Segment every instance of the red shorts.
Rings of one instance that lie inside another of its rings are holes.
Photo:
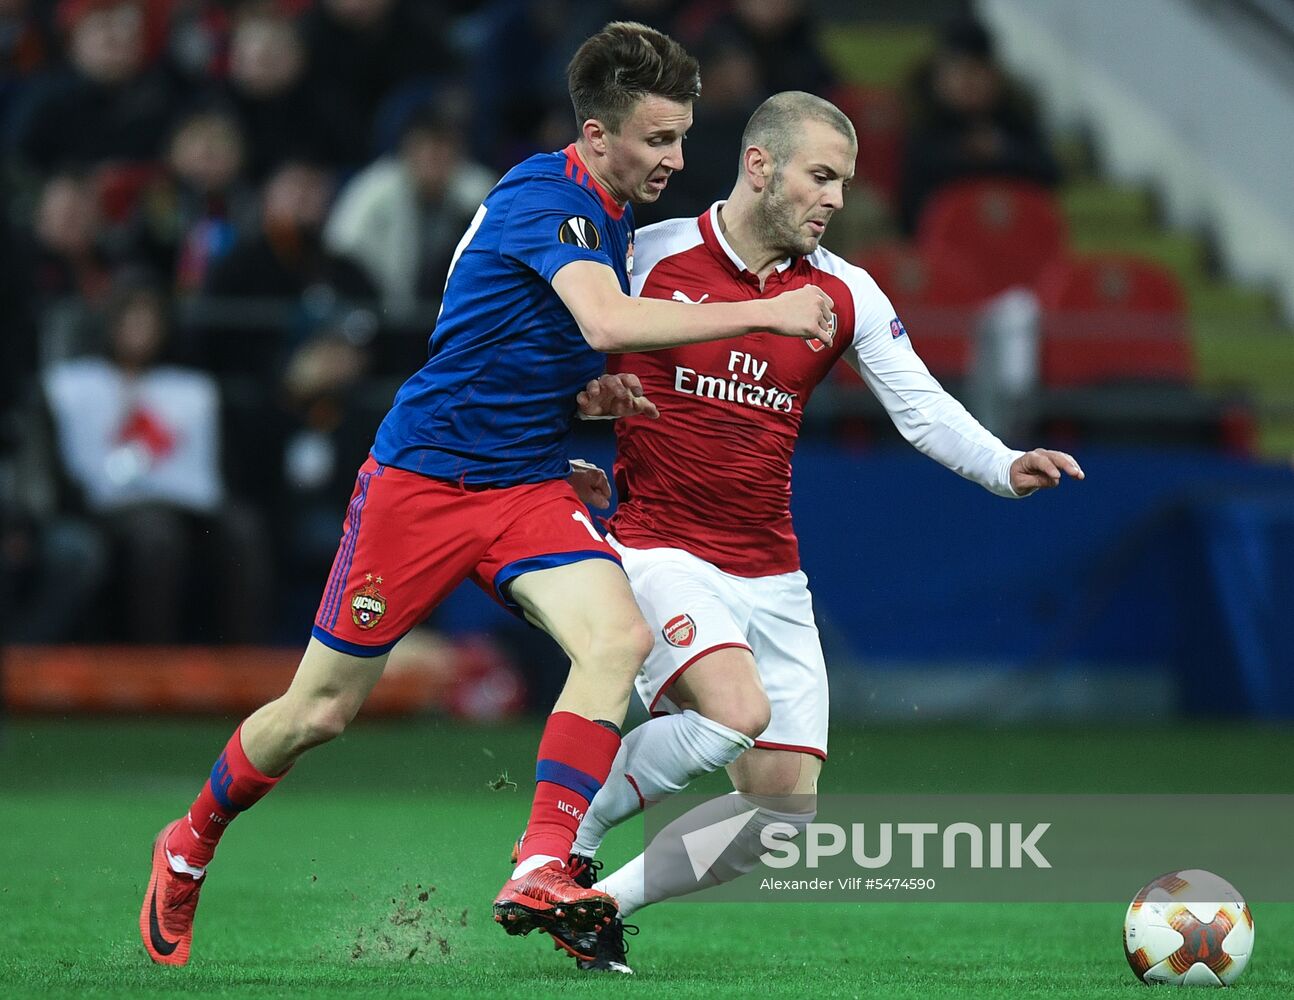
[[[619,562],[619,556],[596,531],[572,487],[564,480],[502,488],[466,487],[379,464],[371,456],[361,468],[346,514],[341,540],[311,634],[329,647],[354,655],[377,656],[389,650],[406,632],[426,618],[452,590],[469,577],[513,612],[521,610],[510,598],[507,586],[521,574],[599,557]]]

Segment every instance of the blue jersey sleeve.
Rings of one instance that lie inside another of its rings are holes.
[[[562,180],[538,179],[526,185],[526,190],[514,200],[500,238],[500,252],[504,257],[517,261],[534,271],[549,283],[560,268],[573,261],[587,260],[613,267],[608,250],[607,218],[599,205],[578,186]]]

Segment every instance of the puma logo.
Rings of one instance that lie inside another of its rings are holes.
[[[693,300],[680,290],[675,290],[671,298],[674,301],[690,304],[701,304],[709,297],[709,293],[702,294],[700,298]]]

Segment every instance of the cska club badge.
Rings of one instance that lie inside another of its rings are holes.
[[[381,575],[375,578],[370,572],[366,577],[365,585],[357,589],[352,596],[351,603],[352,620],[357,627],[363,630],[370,630],[378,625],[385,613],[387,607],[386,600],[376,587],[383,582]]]
[[[666,641],[676,647],[685,648],[691,645],[696,636],[696,626],[690,615],[680,614],[670,619],[662,629],[662,634]]]

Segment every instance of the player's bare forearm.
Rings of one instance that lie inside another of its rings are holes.
[[[771,325],[762,302],[719,303],[700,306],[654,299],[625,297],[612,308],[599,334],[597,342],[589,341],[597,349],[610,354],[660,349],[740,336],[766,329]]]
[[[689,304],[624,295],[609,268],[589,262],[574,262],[563,267],[553,278],[553,286],[576,320],[589,345],[607,354],[660,349],[735,337],[761,331],[832,342],[831,299],[819,289],[807,286],[771,299],[734,303]]]

